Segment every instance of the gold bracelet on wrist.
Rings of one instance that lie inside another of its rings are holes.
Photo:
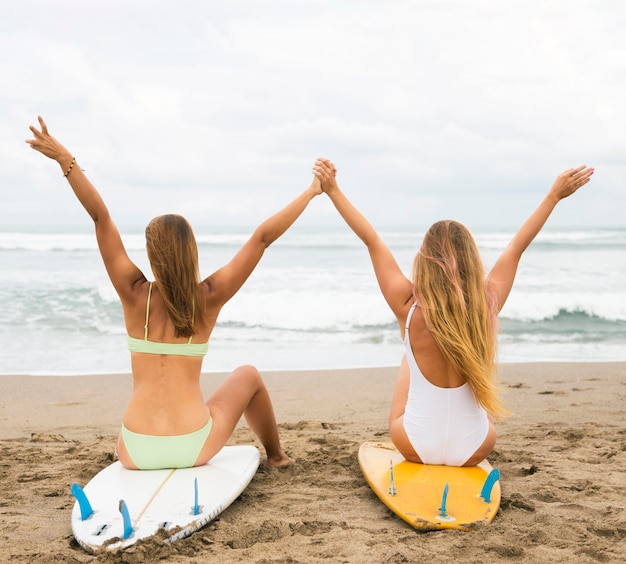
[[[69,167],[65,173],[64,172],[64,177],[67,177],[70,173],[76,162],[76,158],[73,158]]]

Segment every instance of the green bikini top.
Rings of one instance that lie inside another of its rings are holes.
[[[204,343],[191,343],[191,335],[187,343],[167,343],[151,341],[148,340],[148,325],[150,302],[153,282],[150,282],[146,308],[146,322],[144,328],[144,339],[137,339],[127,335],[127,341],[129,352],[149,354],[170,355],[202,357],[206,355],[208,351],[208,342]]]

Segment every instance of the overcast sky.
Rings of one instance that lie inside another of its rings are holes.
[[[54,135],[67,145],[102,194],[120,226],[143,225],[155,215],[170,212],[185,213],[199,232],[204,224],[256,224],[308,186],[313,159],[321,155],[336,161],[341,187],[377,226],[427,224],[447,216],[475,226],[516,226],[534,208],[559,172],[582,163],[597,167],[592,182],[556,210],[551,226],[626,226],[626,3],[621,0],[417,0],[413,1],[379,0],[220,0],[22,0],[4,3],[0,20],[0,226],[90,223],[71,195],[58,165],[31,150],[24,142],[40,113]],[[317,198],[303,216],[302,223],[340,223],[327,199]]]

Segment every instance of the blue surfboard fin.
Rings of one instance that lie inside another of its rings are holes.
[[[448,517],[447,512],[447,500],[449,485],[450,484],[446,483],[443,490],[442,501],[440,509],[439,507],[440,515],[442,517]]]
[[[132,535],[133,529],[128,508],[124,500],[120,500],[119,505],[119,510],[122,515],[123,519],[123,539],[126,540]]]
[[[200,511],[200,509],[198,503],[198,481],[196,476],[194,479],[194,498],[193,515],[198,515]]]
[[[493,487],[500,477],[500,471],[496,468],[491,470],[491,471],[487,477],[481,491],[480,496],[487,503],[491,503],[491,494]]]
[[[88,518],[93,514],[93,510],[89,501],[81,486],[74,482],[71,487],[71,492],[73,496],[77,501],[79,505],[81,514],[81,520],[84,521]]]

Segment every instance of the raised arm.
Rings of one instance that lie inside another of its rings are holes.
[[[511,290],[521,256],[542,228],[555,208],[558,202],[574,193],[591,179],[594,169],[586,166],[579,167],[567,170],[558,176],[548,193],[537,208],[524,223],[503,252],[492,268],[487,278],[487,283],[490,289],[496,296],[498,312],[502,309]]]
[[[209,287],[213,302],[220,307],[224,304],[237,292],[253,271],[267,248],[283,234],[298,218],[313,198],[321,193],[321,188],[319,180],[314,178],[310,186],[295,199],[281,210],[260,224],[255,230],[250,238],[241,248],[230,262],[203,280]]]
[[[93,220],[99,249],[107,271],[112,282],[121,299],[129,297],[135,282],[145,279],[141,272],[128,257],[117,228],[111,218],[107,208],[99,193],[85,175],[73,156],[60,142],[50,135],[43,119],[39,116],[40,130],[33,126],[29,126],[34,138],[26,141],[31,147],[46,156],[58,162],[64,175],[79,201]]]
[[[336,181],[336,171],[334,166],[328,159],[317,159],[314,168],[314,174],[321,180],[322,188],[330,198],[339,213],[348,225],[367,247],[377,280],[383,296],[398,319],[402,324],[406,315],[406,306],[413,296],[413,284],[405,277],[388,247],[362,213],[356,208],[339,188]]]

